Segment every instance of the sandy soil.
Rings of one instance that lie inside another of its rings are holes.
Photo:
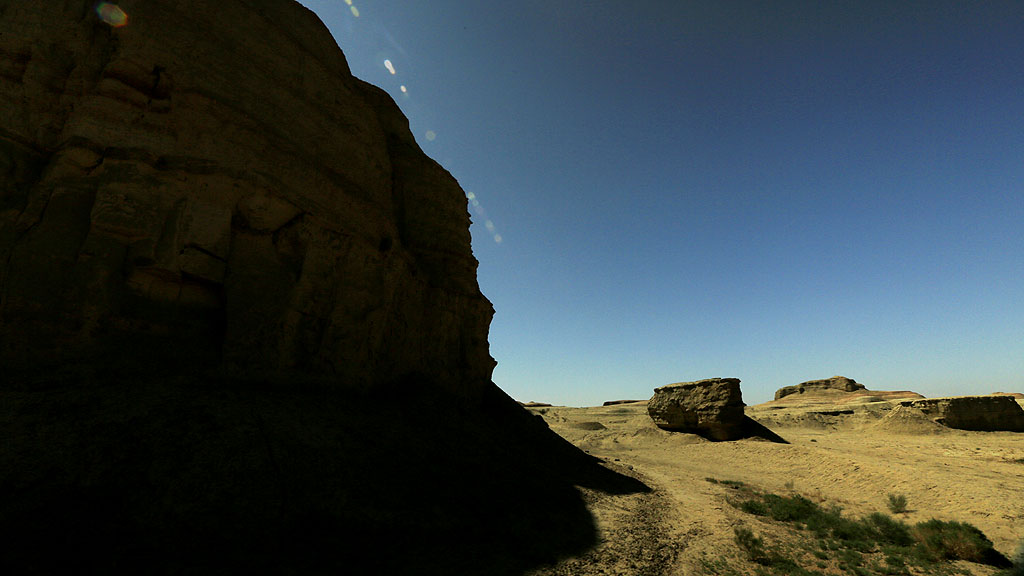
[[[694,435],[661,431],[648,418],[645,402],[602,407],[531,407],[554,431],[613,468],[636,477],[653,489],[649,494],[610,496],[584,491],[584,497],[601,533],[601,544],[589,553],[535,571],[531,574],[653,574],[682,575],[716,573],[712,564],[724,562],[743,573],[754,570],[741,558],[733,539],[733,527],[751,523],[751,517],[726,503],[732,488],[706,479],[738,480],[764,490],[784,494],[796,492],[826,504],[839,504],[847,514],[858,516],[878,511],[887,513],[887,494],[894,493],[907,496],[909,511],[899,516],[909,524],[933,518],[968,522],[980,528],[1003,554],[1010,555],[1024,535],[1024,434],[1007,432],[969,432],[949,429],[926,420],[883,418],[891,410],[890,397],[845,398],[826,398],[816,402],[773,402],[747,408],[747,413],[787,440],[788,445],[758,440],[711,442]],[[992,574],[990,568],[970,565],[965,569],[976,574]],[[829,414],[822,407],[831,404],[840,410],[854,413]]]

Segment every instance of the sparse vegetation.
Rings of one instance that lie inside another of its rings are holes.
[[[796,549],[783,553],[780,545],[770,547],[747,527],[735,529],[735,541],[747,558],[760,565],[756,573],[762,576],[801,575],[828,573],[853,574],[859,576],[908,576],[913,573],[952,574],[957,570],[949,561],[964,560],[1000,567],[1007,567],[1010,562],[993,548],[990,540],[978,529],[970,524],[932,520],[911,526],[886,514],[878,512],[856,519],[844,516],[839,506],[824,507],[801,495],[783,496],[759,492],[745,485],[740,491],[740,498],[729,501],[732,505],[767,522],[779,522],[791,527],[794,537],[799,532],[809,532],[814,538],[797,538]],[[1024,570],[1014,568],[1017,572],[1005,571],[999,576],[1024,576]],[[815,567],[823,572],[810,571],[800,566]],[[1024,545],[1019,553],[1024,557]]]
[[[755,535],[749,528],[743,527],[736,527],[734,530],[734,540],[739,547],[746,555],[750,560],[760,564],[764,564],[768,563],[768,558],[764,551],[763,540]]]
[[[977,528],[967,523],[941,521],[935,519],[915,525],[913,529],[914,536],[920,546],[937,560],[941,559],[952,560],[967,560],[972,562],[997,565],[999,561],[997,557],[1001,556],[993,549],[991,541]]]
[[[907,512],[907,499],[905,495],[889,493],[888,496],[888,507],[891,512],[895,514],[899,514]]]
[[[733,480],[721,480],[709,477],[704,479],[713,484],[723,485],[735,488],[738,488],[746,486],[745,482]]]

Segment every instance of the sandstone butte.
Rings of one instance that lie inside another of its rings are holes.
[[[825,390],[835,390],[845,392],[853,392],[866,390],[865,386],[852,379],[841,376],[836,376],[827,379],[807,381],[797,385],[783,387],[776,391],[774,399],[779,400],[787,396],[795,394],[803,394],[809,392],[819,392]]]
[[[493,385],[487,335],[493,308],[478,288],[466,196],[452,176],[420,150],[401,111],[385,92],[353,77],[342,52],[318,17],[292,0],[123,0],[117,28],[100,19],[93,1],[0,0],[0,437],[0,542],[0,573],[64,573],[69,562],[84,573],[321,573],[514,574],[594,545],[597,530],[574,485],[618,493],[646,491],[644,484],[606,469],[558,437]]]
[[[692,382],[680,382],[656,388],[647,405],[648,412],[655,424],[661,429],[702,433],[715,440],[728,440],[742,437],[744,418],[744,404],[740,387],[740,380],[735,378],[711,378]]]

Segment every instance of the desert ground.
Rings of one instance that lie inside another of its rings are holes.
[[[927,420],[886,417],[900,393],[883,393],[855,398],[839,393],[797,400],[791,398],[748,407],[745,413],[787,440],[787,444],[754,439],[714,443],[696,435],[660,430],[648,417],[645,401],[598,407],[527,407],[555,432],[615,470],[639,479],[653,490],[647,493],[614,496],[580,489],[598,528],[599,544],[588,553],[537,569],[530,574],[753,574],[758,567],[743,557],[734,540],[734,527],[747,526],[771,545],[784,545],[794,535],[728,504],[737,489],[708,479],[744,482],[748,486],[780,495],[801,494],[826,506],[841,505],[844,515],[858,517],[875,512],[886,512],[889,493],[905,495],[908,511],[894,516],[910,524],[931,519],[967,522],[980,528],[1002,554],[1010,556],[1024,537],[1024,434],[1009,432],[974,432],[950,429]],[[994,568],[957,560],[953,568],[969,574],[993,574]]]

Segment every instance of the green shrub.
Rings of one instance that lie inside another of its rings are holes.
[[[817,504],[806,498],[800,495],[788,497],[783,497],[772,494],[764,495],[764,502],[768,508],[768,515],[773,519],[778,521],[799,522],[803,522],[820,513],[820,509]]]
[[[935,572],[938,563],[951,560],[964,560],[1010,569],[1000,572],[995,576],[1024,576],[1024,542],[1014,555],[1015,565],[992,547],[992,543],[978,528],[966,523],[932,520],[910,527],[905,523],[886,514],[876,513],[857,519],[843,517],[841,507],[835,506],[824,508],[802,496],[797,495],[785,497],[744,488],[743,495],[750,499],[730,503],[746,512],[790,524],[796,530],[807,530],[813,533],[821,550],[806,548],[820,562],[833,557],[843,572],[860,576],[908,576],[911,571],[927,573],[948,573],[945,569]],[[787,557],[766,553],[763,541],[746,528],[736,528],[736,541],[750,559],[762,565],[755,574],[774,576],[819,574],[800,567]]]
[[[719,480],[712,477],[708,477],[704,479],[713,484],[718,484],[736,488],[744,487],[745,483],[741,481],[733,480]]]
[[[837,558],[841,564],[844,564],[851,567],[860,566],[863,562],[863,557],[859,552],[852,550],[846,549],[841,551],[837,554]]]
[[[865,551],[873,546],[869,543],[872,539],[873,533],[869,526],[855,520],[839,516],[829,519],[831,522],[831,529],[832,537],[843,542],[846,547],[853,547]]]
[[[760,500],[749,500],[741,502],[740,509],[744,512],[759,516],[767,516],[768,512],[768,508],[764,502]]]
[[[768,558],[764,549],[764,543],[762,539],[755,536],[751,530],[745,527],[736,527],[734,530],[734,540],[739,547],[747,556],[750,560],[759,563],[764,564],[768,563]]]
[[[864,518],[863,522],[873,533],[873,540],[882,544],[888,544],[898,546],[907,546],[913,543],[913,538],[910,533],[910,529],[905,524],[886,515],[881,513],[874,513]]]
[[[903,513],[907,512],[907,498],[901,494],[892,494],[891,492],[888,496],[888,507],[891,512],[895,514]]]
[[[993,549],[992,542],[977,528],[970,524],[951,521],[949,522],[933,519],[916,524],[912,532],[914,537],[924,550],[935,559],[958,560],[965,560],[973,562],[991,564],[995,555],[1001,556]]]

